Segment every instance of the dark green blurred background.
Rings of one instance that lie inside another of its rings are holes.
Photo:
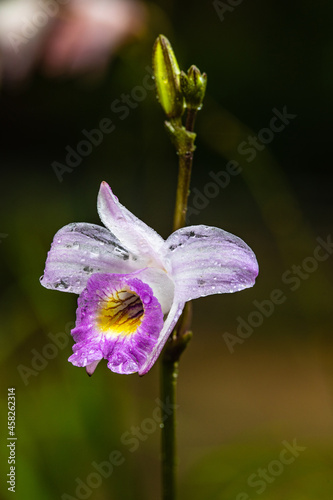
[[[103,77],[48,78],[38,67],[21,87],[4,82],[1,91],[1,258],[1,435],[7,438],[7,387],[16,387],[17,424],[17,499],[59,499],[65,492],[75,498],[76,477],[84,481],[94,470],[92,463],[106,461],[112,450],[119,450],[126,459],[87,499],[159,499],[159,430],[146,434],[135,452],[121,442],[122,435],[152,416],[158,394],[158,364],[145,377],[113,375],[102,362],[92,378],[67,362],[72,344],[56,349],[49,334],[63,333],[75,319],[76,296],[44,290],[39,281],[54,232],[71,221],[99,222],[95,203],[100,182],[107,181],[122,203],[166,238],[171,231],[177,174],[177,158],[163,128],[164,117],[152,91],[123,119],[109,108],[115,99],[141,85],[151,63],[151,46],[159,32],[169,37],[183,70],[194,64],[208,74],[207,98],[197,121],[197,144],[189,205],[198,209],[198,192],[206,195],[199,210],[191,215],[190,223],[219,226],[243,238],[257,254],[260,270],[256,286],[239,294],[208,297],[194,302],[193,339],[181,361],[178,395],[179,499],[245,500],[249,499],[326,500],[333,498],[332,461],[333,426],[332,255],[317,266],[310,262],[319,237],[326,241],[332,230],[332,112],[333,72],[332,3],[295,0],[291,2],[244,0],[221,20],[212,2],[186,1],[160,1],[147,3],[147,23],[142,35],[116,52]],[[65,173],[60,183],[51,165],[56,161],[64,164],[67,146],[74,148],[84,138],[81,131],[95,129],[103,118],[110,118],[116,127],[71,173]],[[224,333],[237,334],[238,316],[245,320],[257,308],[253,302],[267,300],[275,289],[281,290],[285,299],[231,354],[224,339]],[[247,483],[249,477],[278,458],[285,441],[294,441],[307,449],[270,482],[262,495]],[[296,115],[250,163],[248,155],[240,154],[239,145],[268,126],[275,110],[283,111]],[[208,200],[210,173],[222,172],[230,160],[238,161],[243,170]],[[311,266],[315,266],[293,291],[284,277],[295,266]],[[33,357],[52,343],[54,357],[23,378],[22,367],[33,370]],[[12,499],[4,479],[8,469],[5,438],[1,442],[1,496]]]

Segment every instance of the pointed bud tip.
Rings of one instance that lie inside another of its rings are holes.
[[[180,71],[178,63],[169,40],[163,35],[159,35],[154,43],[153,52],[153,70],[155,78],[157,94],[158,99],[168,118],[177,118],[182,116],[184,109],[184,101],[180,87]]]
[[[201,109],[206,89],[207,83],[207,77],[206,73],[202,73],[194,64],[189,69],[187,75],[182,73],[181,76],[181,89],[185,98],[186,105],[188,108],[200,110]]]

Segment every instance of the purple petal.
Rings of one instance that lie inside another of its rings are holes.
[[[124,274],[145,267],[145,261],[127,250],[111,232],[103,227],[86,223],[72,223],[59,230],[55,236],[46,261],[44,274],[41,279],[41,284],[47,288],[80,294],[85,287],[90,276],[95,273],[107,272]]]
[[[143,375],[147,373],[151,368],[156,361],[175,326],[184,308],[185,303],[180,301],[175,298],[169,313],[165,321],[163,328],[160,333],[157,343],[143,365],[141,367],[139,371],[138,370],[139,375]]]
[[[254,285],[255,279],[258,274],[258,265],[255,255],[248,245],[238,237],[218,228],[200,225],[178,229],[166,240],[163,251],[168,260],[168,270],[174,281],[177,296],[180,300],[185,302],[199,297],[217,293],[232,293]]]
[[[87,286],[81,294],[78,300],[78,305],[76,326],[72,331],[72,335],[76,343],[73,347],[74,354],[68,359],[76,366],[88,366],[103,358],[108,360],[108,368],[117,373],[127,374],[138,372],[151,354],[158,341],[159,334],[163,326],[163,315],[161,307],[152,290],[148,285],[132,275],[107,274],[95,274],[87,281]]]
[[[92,376],[96,368],[99,363],[99,360],[95,361],[93,361],[93,362],[86,366],[86,371],[89,376]]]
[[[118,239],[130,250],[134,253],[146,258],[147,262],[147,266],[154,267],[163,267],[160,261],[158,252],[164,242],[160,235],[135,216],[121,204],[113,193],[110,187],[106,182],[102,182],[99,191],[97,208],[101,220],[106,227],[115,234]]]

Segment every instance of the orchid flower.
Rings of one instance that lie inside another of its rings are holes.
[[[186,302],[200,297],[218,293],[231,293],[253,286],[258,272],[258,264],[254,253],[241,239],[221,229],[203,225],[189,226],[177,230],[165,240],[152,229],[136,217],[120,203],[106,182],[102,182],[98,197],[98,212],[104,227],[88,223],[70,223],[57,232],[47,257],[44,274],[40,282],[46,288],[79,294],[76,324],[71,333],[76,342],[69,360],[73,365],[85,368],[91,375],[102,358],[106,359],[108,368],[117,373],[126,374],[137,372],[141,375],[147,373],[155,362],[173,330]]]

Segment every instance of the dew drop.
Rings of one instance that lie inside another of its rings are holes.
[[[148,304],[151,302],[151,297],[147,294],[146,294],[142,296],[142,302],[147,305]]]
[[[74,242],[72,246],[72,248],[76,250],[79,249],[80,246],[78,242]]]

